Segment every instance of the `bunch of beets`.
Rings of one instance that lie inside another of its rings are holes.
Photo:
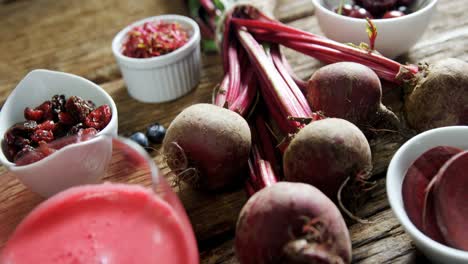
[[[182,181],[205,190],[220,190],[244,180],[246,190],[251,197],[240,213],[236,234],[236,255],[241,263],[351,263],[351,244],[348,229],[335,203],[348,213],[340,198],[344,186],[369,189],[368,180],[372,170],[371,150],[366,135],[369,128],[383,126],[398,131],[405,122],[382,104],[381,79],[405,88],[404,115],[407,125],[418,132],[442,126],[468,125],[468,63],[457,59],[445,59],[434,64],[404,65],[380,55],[374,48],[377,31],[371,20],[367,20],[370,45],[350,45],[339,43],[317,35],[288,26],[267,16],[252,5],[242,4],[224,10],[220,31],[222,36],[220,46],[225,76],[214,91],[212,104],[199,104],[191,106],[180,113],[168,128],[162,149],[169,166]],[[296,77],[281,51],[281,47],[286,47],[329,64],[316,71],[307,82]]]

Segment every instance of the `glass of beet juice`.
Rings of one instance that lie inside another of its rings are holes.
[[[11,235],[0,256],[0,263],[64,263],[142,263],[195,264],[199,263],[198,249],[192,228],[182,204],[153,161],[143,148],[128,139],[107,137],[112,141],[112,158],[107,170],[105,180],[110,182],[99,184],[83,185],[70,188],[55,195],[41,203],[26,216]],[[138,184],[115,183],[118,182],[128,182],[130,180]],[[89,155],[96,155],[99,153],[89,153]]]

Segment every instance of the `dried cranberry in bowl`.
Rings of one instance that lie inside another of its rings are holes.
[[[17,165],[26,165],[39,160],[47,156],[66,145],[76,142],[76,140],[57,140],[65,137],[72,136],[78,138],[82,141],[88,139],[106,127],[110,122],[112,115],[110,107],[106,104],[96,107],[95,103],[89,100],[85,100],[78,96],[70,96],[67,100],[65,95],[54,95],[51,99],[44,102],[35,108],[27,107],[23,110],[26,121],[15,124],[6,131],[4,137],[2,144],[3,151],[8,160],[17,163]]]

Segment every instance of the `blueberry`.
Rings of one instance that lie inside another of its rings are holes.
[[[143,147],[147,148],[149,145],[148,139],[144,133],[140,132],[136,132],[130,136],[130,139],[137,143]]]
[[[158,123],[151,124],[153,125],[148,126],[146,134],[147,138],[153,143],[157,144],[162,143],[166,133],[166,130],[163,125],[162,125]]]

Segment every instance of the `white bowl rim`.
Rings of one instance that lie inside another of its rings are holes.
[[[416,237],[421,243],[426,245],[441,255],[445,255],[450,257],[468,261],[468,252],[450,247],[433,240],[420,231],[411,221],[406,213],[405,209],[400,205],[399,200],[402,195],[401,188],[397,188],[394,186],[400,186],[396,183],[397,177],[392,175],[396,175],[397,163],[399,163],[401,155],[414,145],[419,140],[422,138],[429,137],[435,134],[444,133],[450,131],[462,131],[468,133],[468,126],[449,126],[447,127],[442,127],[429,130],[415,136],[403,144],[394,155],[391,160],[387,170],[386,187],[387,196],[390,206],[399,222],[403,227],[412,237]]]
[[[68,78],[74,78],[79,80],[94,88],[106,98],[111,109],[112,113],[112,117],[107,126],[96,134],[96,137],[89,140],[71,144],[66,146],[46,157],[40,160],[30,164],[22,166],[18,166],[14,163],[9,161],[6,157],[2,149],[0,149],[0,161],[8,170],[12,171],[19,171],[25,169],[29,169],[41,165],[53,156],[57,155],[65,150],[75,146],[76,145],[89,144],[93,143],[93,139],[97,138],[101,135],[110,133],[111,127],[111,123],[117,119],[117,108],[115,103],[111,96],[102,88],[98,85],[83,77],[69,73],[63,72],[44,69],[36,69],[29,72],[20,82],[28,78],[29,75],[34,74],[41,74],[60,75],[64,76]],[[10,99],[19,84],[19,83],[12,92],[8,97],[2,109],[9,107],[12,102]],[[4,139],[4,135],[0,135],[0,142]]]
[[[137,21],[131,23],[119,32],[117,34],[114,38],[112,42],[112,50],[114,55],[120,60],[129,63],[149,64],[156,63],[162,65],[170,63],[176,58],[180,57],[197,46],[200,39],[200,30],[197,23],[192,19],[188,17],[180,15],[172,14],[167,14],[165,15],[161,15],[144,18]],[[148,58],[134,58],[123,55],[121,51],[121,46],[122,42],[125,38],[128,32],[136,26],[152,21],[163,21],[165,20],[178,21],[190,26],[193,31],[193,33],[187,43],[175,50],[166,54],[154,57]]]
[[[414,17],[426,12],[434,7],[438,1],[439,0],[429,0],[430,2],[424,6],[424,7],[404,16],[394,18],[384,19],[370,19],[374,22],[381,24],[387,24],[397,20],[400,21]],[[313,3],[315,7],[326,13],[331,16],[333,16],[337,18],[349,21],[356,21],[354,22],[360,21],[365,22],[366,20],[365,19],[349,17],[347,16],[340,15],[330,10],[322,5],[321,2],[325,0],[312,0]]]

